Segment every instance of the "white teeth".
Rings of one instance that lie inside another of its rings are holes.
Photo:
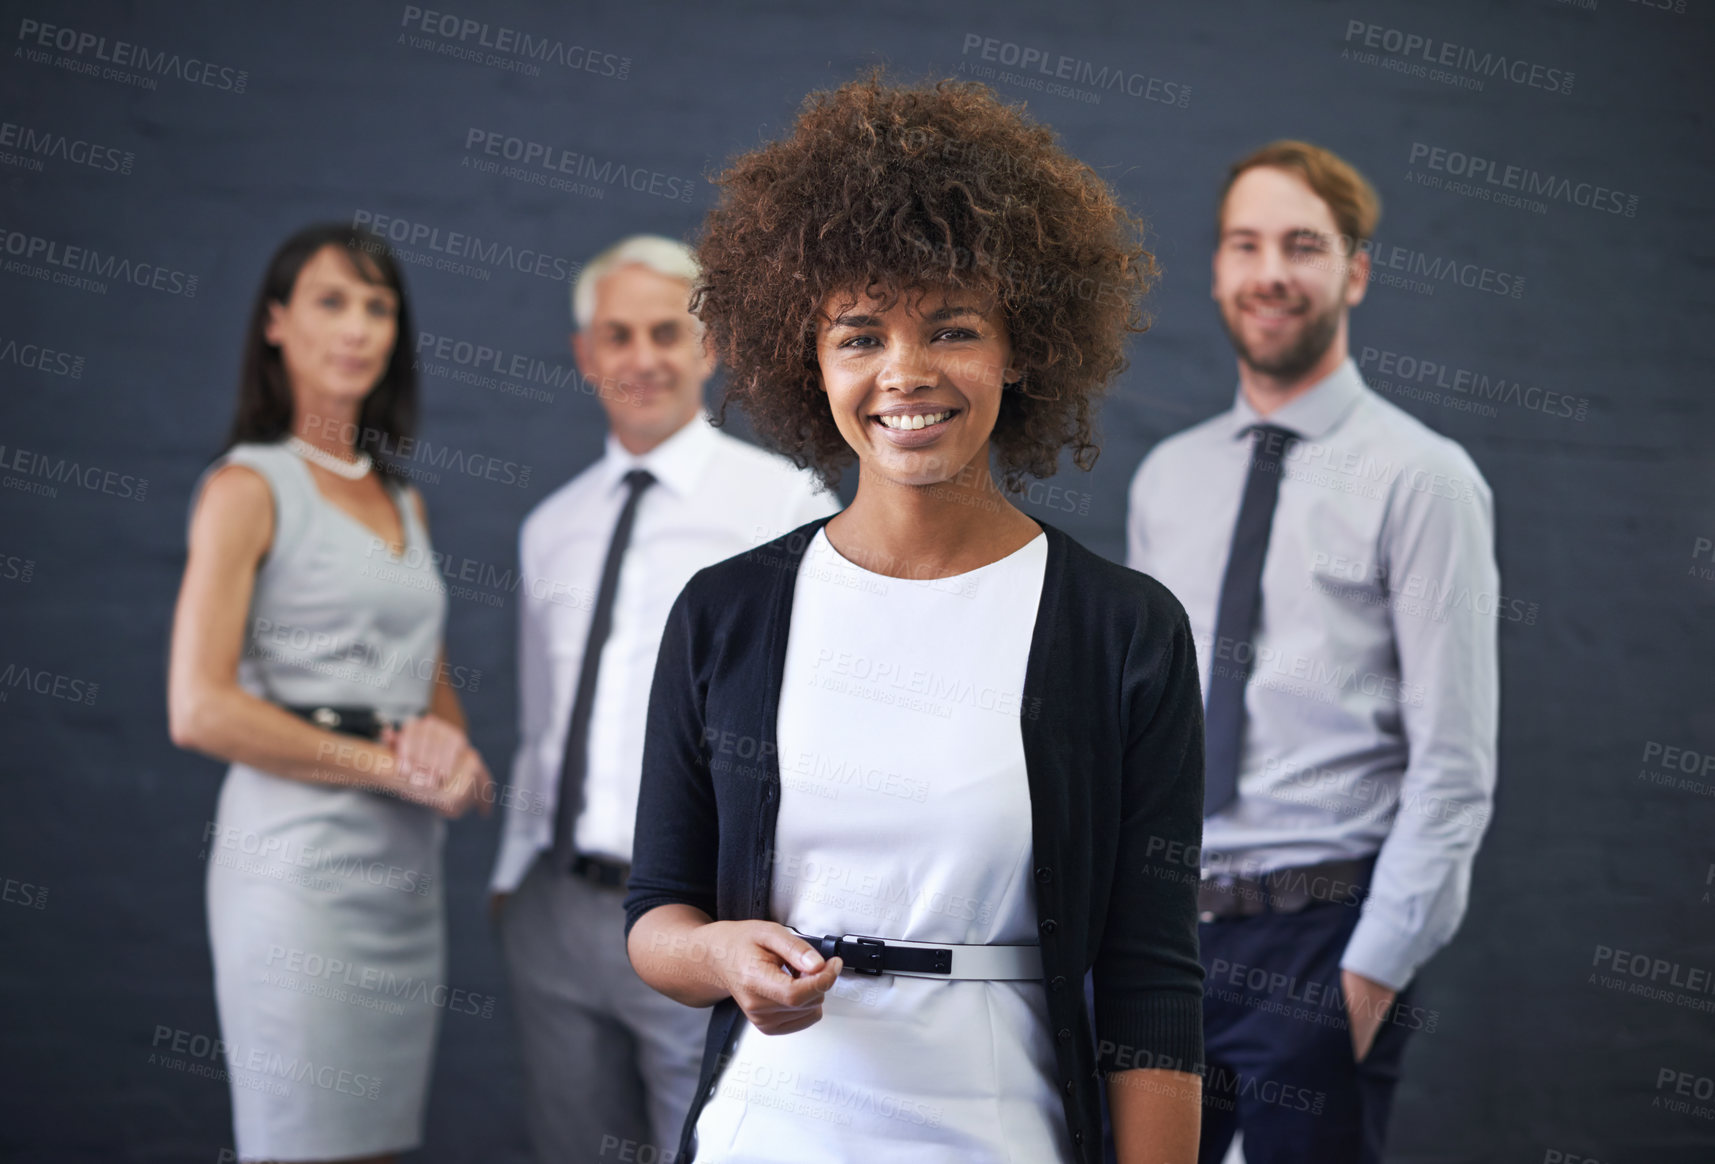
[[[886,415],[877,417],[883,425],[896,430],[909,431],[920,429],[932,424],[939,423],[950,418],[953,413],[949,410],[933,414],[922,414],[911,416]]]

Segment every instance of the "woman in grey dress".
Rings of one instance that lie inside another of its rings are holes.
[[[441,647],[447,595],[431,554],[422,501],[391,454],[410,438],[416,408],[408,307],[397,267],[381,240],[341,225],[305,229],[283,244],[271,262],[250,322],[237,416],[226,452],[207,470],[193,495],[187,563],[173,623],[168,713],[174,743],[230,762],[207,836],[209,929],[238,1155],[244,1161],[382,1161],[419,1144],[439,1014],[461,995],[446,986],[440,863],[445,822],[493,799],[488,772],[467,739],[457,692],[468,672],[446,666]]]

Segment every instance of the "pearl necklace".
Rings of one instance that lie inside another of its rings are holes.
[[[293,434],[285,441],[287,447],[300,457],[348,480],[359,480],[371,470],[372,458],[367,452],[359,453],[354,461],[347,461],[331,454]]]

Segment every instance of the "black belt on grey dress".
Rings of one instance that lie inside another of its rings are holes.
[[[283,709],[327,730],[378,741],[385,726],[398,727],[398,721],[381,715],[372,708],[340,706],[282,705]]]

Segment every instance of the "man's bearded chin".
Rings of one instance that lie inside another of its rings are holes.
[[[1324,313],[1310,318],[1300,332],[1296,341],[1286,348],[1272,355],[1260,356],[1247,346],[1239,328],[1222,313],[1222,317],[1232,343],[1241,361],[1254,370],[1280,380],[1294,380],[1305,374],[1321,360],[1332,343],[1338,331],[1340,306],[1334,306]]]

